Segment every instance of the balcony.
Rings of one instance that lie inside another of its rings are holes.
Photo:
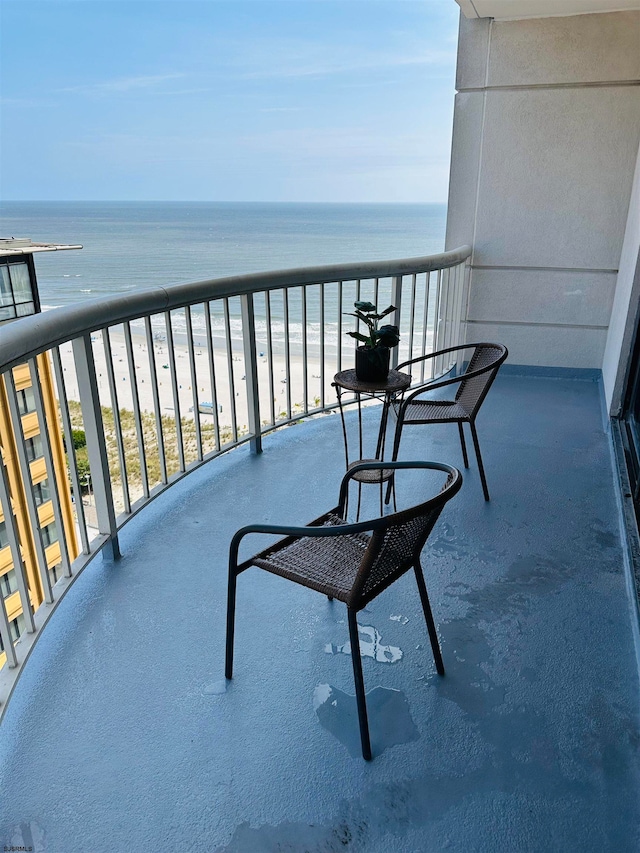
[[[66,594],[35,645],[4,716],[1,756],[1,842],[61,853],[116,850],[271,851],[538,851],[629,851],[638,849],[637,670],[609,437],[603,431],[599,383],[585,379],[537,376],[507,365],[499,375],[477,421],[493,500],[485,504],[475,466],[466,471],[462,492],[449,504],[425,550],[423,561],[447,671],[442,679],[435,672],[413,579],[407,575],[360,614],[374,760],[365,764],[360,755],[350,659],[340,648],[349,640],[343,605],[254,569],[239,580],[235,678],[227,685],[223,677],[226,559],[230,535],[244,523],[285,520],[302,524],[333,504],[344,465],[339,417],[326,414],[272,433],[257,456],[246,445],[207,463],[162,493],[120,531],[120,561],[93,560]],[[402,458],[429,458],[461,464],[456,427],[408,428],[402,442]],[[365,410],[365,427],[374,432],[380,410]]]
[[[485,505],[475,467],[466,472],[462,493],[448,506],[423,556],[447,671],[445,678],[436,676],[412,578],[406,576],[359,616],[363,641],[378,641],[378,660],[365,656],[374,762],[361,761],[349,657],[339,649],[348,640],[344,608],[312,592],[253,569],[240,578],[235,679],[227,687],[223,675],[226,557],[229,540],[236,528],[251,521],[307,521],[332,503],[343,468],[339,417],[327,415],[274,433],[258,457],[242,447],[200,468],[164,493],[120,532],[121,561],[93,560],[60,604],[29,659],[4,718],[1,841],[51,851],[191,849],[196,851],[305,850],[419,851],[428,850],[634,850],[638,845],[637,674],[608,438],[603,433],[598,382],[521,375],[507,367],[494,384],[478,422],[492,495]],[[444,427],[407,430],[401,455],[461,462],[456,430]],[[374,430],[378,412],[370,408],[365,423]]]

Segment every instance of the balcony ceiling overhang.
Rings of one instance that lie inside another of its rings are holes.
[[[480,18],[489,17],[500,20],[547,17],[635,10],[640,10],[640,0],[456,0],[466,18]]]

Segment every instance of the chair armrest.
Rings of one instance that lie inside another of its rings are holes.
[[[382,461],[363,462],[352,466],[343,477],[340,488],[339,503],[335,512],[342,516],[346,502],[349,481],[360,471],[371,470],[397,470],[418,469],[439,470],[449,474],[456,474],[460,477],[460,472],[451,466],[444,463],[425,461]],[[378,519],[374,519],[358,524],[341,526],[340,530],[345,530],[345,526],[351,528],[350,532],[359,532],[354,528],[373,530],[378,526],[384,525],[389,516]],[[362,528],[362,524],[368,525]]]
[[[459,383],[496,369],[497,364],[494,362],[490,364],[472,371],[467,371],[459,376],[453,377],[443,380],[430,381],[422,384],[404,398],[398,409],[399,416],[416,397],[423,393],[447,386]],[[443,350],[442,352],[448,352]]]
[[[361,463],[352,467],[343,477],[340,489],[340,500],[337,506],[305,526],[289,525],[256,524],[243,527],[236,532],[231,540],[229,556],[229,573],[239,574],[251,565],[251,558],[238,564],[237,560],[240,543],[245,536],[253,533],[283,536],[288,539],[337,537],[366,532],[372,532],[379,528],[388,526],[390,515],[361,522],[322,526],[328,515],[336,515],[342,518],[346,500],[348,485],[354,474],[364,470],[381,470],[421,469],[438,470],[454,477],[450,487],[456,491],[460,488],[462,477],[457,469],[444,463],[425,461],[375,461]]]
[[[259,534],[278,535],[292,541],[303,538],[317,538],[336,537],[371,531],[375,526],[377,519],[351,524],[344,524],[323,526],[323,523],[330,514],[340,515],[340,507],[336,507],[305,526],[258,524],[245,526],[236,532],[231,540],[229,558],[229,570],[239,573],[251,565],[251,558],[239,564],[237,560],[240,543],[245,536],[255,533]]]
[[[477,347],[479,343],[468,343],[470,344],[458,345],[450,347],[408,360],[398,365],[395,369],[398,370],[408,365],[434,358],[451,352],[460,351]]]

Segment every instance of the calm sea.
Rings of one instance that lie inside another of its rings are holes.
[[[357,262],[424,255],[444,250],[446,204],[361,204],[113,202],[4,202],[1,208],[0,237],[29,237],[35,241],[82,244],[83,250],[37,254],[36,263],[42,306],[59,306],[109,294],[122,293],[151,286],[214,278],[229,275],[321,264]]]

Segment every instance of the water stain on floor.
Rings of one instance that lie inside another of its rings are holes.
[[[402,691],[377,686],[366,694],[370,736],[373,755],[377,756],[390,747],[419,739],[420,735],[411,716],[408,700]],[[356,698],[328,684],[320,684],[314,691],[313,706],[321,725],[339,740],[354,758],[362,758]]]
[[[402,650],[398,647],[381,644],[381,635],[374,626],[358,626],[360,651],[362,656],[370,657],[379,662],[388,663],[395,663],[401,660],[403,656]],[[344,654],[351,655],[351,643],[348,641],[341,645],[330,643],[325,646],[325,652],[329,654]]]

